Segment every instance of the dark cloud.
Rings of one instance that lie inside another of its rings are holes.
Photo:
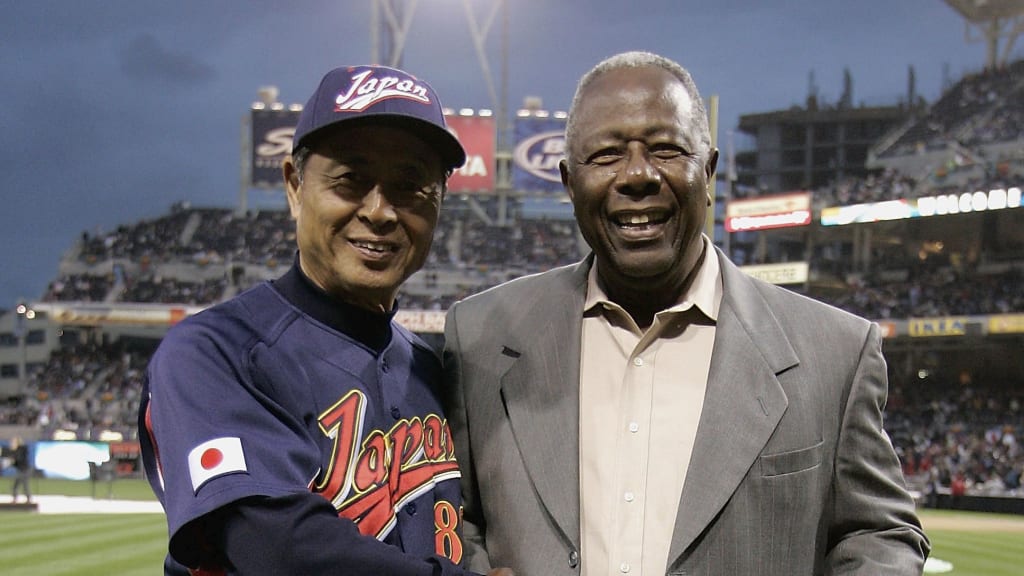
[[[152,34],[146,33],[135,37],[120,52],[119,56],[121,68],[128,77],[146,80],[163,80],[182,85],[198,85],[206,83],[214,79],[216,75],[214,69],[194,56],[181,52],[176,53],[166,49]]]

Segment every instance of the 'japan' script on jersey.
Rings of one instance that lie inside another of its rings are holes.
[[[324,433],[334,440],[334,448],[327,473],[314,489],[330,500],[341,515],[357,522],[362,533],[382,538],[394,525],[396,510],[433,488],[437,482],[460,477],[447,424],[438,414],[399,420],[390,430],[372,430],[364,437],[360,424],[364,420],[367,401],[363,391],[354,389],[320,417],[320,426]]]

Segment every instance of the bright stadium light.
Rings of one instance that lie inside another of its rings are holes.
[[[19,379],[22,385],[27,385],[28,380],[27,371],[27,338],[28,330],[27,321],[35,319],[36,315],[36,311],[23,302],[19,302],[15,308],[16,314],[14,332],[18,340],[18,345],[20,349],[20,357],[18,365],[19,375]]]
[[[277,86],[271,85],[259,87],[257,93],[260,100],[263,104],[268,105],[276,103],[279,95],[279,90]]]
[[[121,442],[124,438],[122,433],[120,432],[109,430],[103,430],[99,435],[98,440],[102,442]]]

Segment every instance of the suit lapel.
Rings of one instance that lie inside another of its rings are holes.
[[[575,548],[579,547],[579,385],[580,327],[588,263],[582,263],[558,279],[559,285],[542,286],[544,298],[523,304],[524,315],[522,323],[507,332],[521,335],[517,341],[505,347],[501,360],[509,365],[501,381],[501,391],[519,451],[538,496],[567,541]]]
[[[789,402],[775,375],[799,362],[784,333],[752,281],[721,256],[724,294],[719,316],[704,405],[675,524],[669,558],[670,567],[706,528],[725,504],[744,478],[772,434]]]

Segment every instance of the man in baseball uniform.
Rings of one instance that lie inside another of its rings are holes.
[[[435,392],[442,372],[438,357],[422,340],[393,321],[401,284],[425,263],[449,174],[464,162],[465,150],[447,129],[438,96],[427,83],[403,71],[379,66],[350,66],[327,72],[301,113],[283,175],[298,247],[295,263],[285,274],[183,321],[168,332],[151,361],[139,419],[147,477],[166,511],[170,538],[166,574],[463,575],[459,478],[449,427]],[[503,568],[490,574],[512,574]]]

